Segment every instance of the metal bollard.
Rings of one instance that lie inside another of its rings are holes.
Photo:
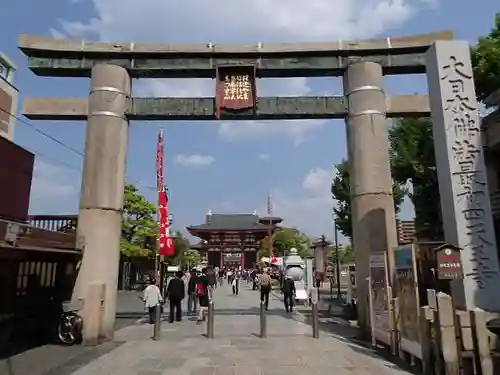
[[[156,341],[160,340],[161,336],[161,305],[157,304],[155,308],[154,314],[155,314],[154,318],[153,333],[153,340]]]
[[[312,320],[313,338],[319,339],[319,329],[318,310],[318,304],[317,302],[313,302],[312,305]]]
[[[265,303],[263,302],[261,302],[260,307],[260,338],[266,338],[267,336],[267,319],[265,307]]]
[[[207,330],[206,335],[208,339],[213,339],[214,337],[214,305],[213,300],[210,299],[209,302],[208,306],[207,319]]]

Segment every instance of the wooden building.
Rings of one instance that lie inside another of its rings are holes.
[[[203,259],[211,266],[224,266],[250,268],[258,261],[258,252],[262,241],[265,237],[273,234],[282,219],[278,217],[259,217],[256,213],[250,214],[214,214],[209,211],[206,216],[204,224],[187,227],[188,233],[201,239],[199,243],[191,248],[199,250]]]
[[[34,159],[34,155],[5,138],[0,137],[0,174],[3,178],[0,187],[0,341],[0,356],[9,355],[16,351],[41,343],[48,339],[49,333],[60,313],[62,301],[70,299],[78,264],[81,258],[82,249],[74,232],[64,233],[64,226],[53,218],[45,217],[45,226],[39,227],[31,222],[28,214]]]

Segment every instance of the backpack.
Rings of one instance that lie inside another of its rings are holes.
[[[200,282],[196,284],[195,288],[196,296],[200,297],[205,295],[205,287],[203,283]]]
[[[266,275],[267,276],[262,276],[258,279],[260,279],[260,283],[261,287],[263,287],[267,288],[271,286],[271,279],[270,277]]]

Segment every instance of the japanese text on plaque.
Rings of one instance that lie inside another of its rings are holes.
[[[251,84],[249,75],[245,74],[243,75],[226,75],[224,81],[224,100],[240,100],[249,101],[249,94],[251,90]]]

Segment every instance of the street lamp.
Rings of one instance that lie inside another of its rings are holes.
[[[329,243],[325,236],[326,235],[320,235],[322,236],[312,243],[312,247],[315,253],[315,262],[316,266],[315,281],[316,288],[318,288],[319,293],[319,288],[324,276],[325,260],[325,251]]]
[[[341,296],[340,279],[340,264],[339,253],[338,232],[338,227],[336,218],[334,216],[334,238],[335,244],[336,264],[336,274],[337,294],[337,301],[340,301]]]

